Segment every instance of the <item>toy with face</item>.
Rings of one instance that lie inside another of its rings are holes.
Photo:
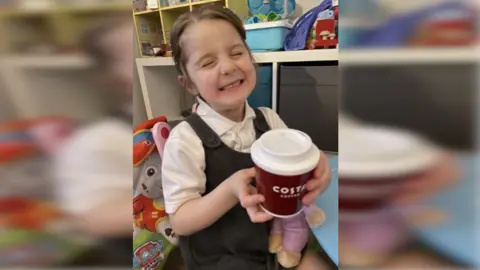
[[[178,239],[175,233],[174,233],[168,220],[168,216],[165,212],[162,185],[161,170],[163,147],[165,141],[168,136],[170,129],[164,117],[160,117],[148,121],[140,125],[134,132],[134,190],[133,208],[134,224],[134,237],[136,237],[141,230],[146,230],[162,234],[171,244],[177,245]],[[155,144],[154,137],[156,135],[161,138],[158,145]],[[154,125],[159,129],[159,133],[152,131]]]

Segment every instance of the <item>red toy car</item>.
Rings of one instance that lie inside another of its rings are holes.
[[[338,39],[335,33],[335,20],[333,19],[326,19],[322,20],[318,20],[316,23],[316,38],[315,47],[318,48],[336,48],[338,44]]]

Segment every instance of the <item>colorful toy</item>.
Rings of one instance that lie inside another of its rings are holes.
[[[62,261],[65,261],[78,255],[85,248],[70,239],[70,236],[63,234],[54,228],[63,221],[64,216],[61,212],[55,205],[45,201],[33,199],[30,197],[10,195],[0,197],[0,265],[4,267],[49,266]]]
[[[465,8],[464,10],[452,10],[442,11],[437,14],[433,14],[423,22],[420,25],[411,38],[410,37],[409,45],[436,46],[458,46],[469,45],[473,43],[476,37],[475,28],[475,21],[473,13]]]
[[[285,51],[302,50],[309,46],[307,43],[308,39],[311,34],[311,30],[313,25],[317,19],[318,14],[328,9],[332,8],[332,0],[325,0],[319,5],[310,10],[299,18],[288,35],[285,40],[284,47]]]
[[[445,1],[440,3],[417,10],[404,13],[394,16],[385,22],[376,27],[369,29],[363,33],[361,37],[356,38],[355,42],[348,45],[356,47],[397,47],[402,45],[425,46],[423,45],[436,46],[462,46],[470,44],[474,41],[475,35],[475,19],[470,7],[461,1]],[[344,42],[342,40],[342,47]]]
[[[164,144],[169,135],[170,128],[165,117],[158,117],[140,124],[134,131],[133,141],[134,143],[133,149],[134,185],[133,213],[134,221],[134,251],[133,255],[134,265],[134,269],[151,270],[162,269],[168,258],[169,253],[178,245],[178,239],[171,226],[164,208],[164,204],[161,173],[161,168]]]
[[[47,154],[52,155],[54,154],[62,143],[63,142],[72,135],[76,127],[75,123],[70,119],[59,117],[50,117],[48,118],[40,119],[32,126],[28,129],[28,133],[34,140],[41,151]]]
[[[45,202],[34,200],[25,197],[13,196],[8,197],[0,197],[0,228],[4,229],[9,228],[36,230],[44,230],[49,223],[61,217],[60,211],[52,205]]]
[[[301,253],[308,243],[310,228],[314,228],[321,225],[325,219],[325,215],[323,211],[315,205],[313,204],[305,208],[301,213],[291,218],[283,219],[278,218],[274,219],[269,241],[269,251],[272,253],[276,253],[279,264],[286,268],[291,268],[295,267],[300,263]]]
[[[276,21],[281,19],[282,17],[283,16],[279,15],[276,13],[272,11],[268,13],[266,17],[267,19],[267,21]]]
[[[296,0],[286,0],[288,1],[282,0],[248,0],[247,3],[249,11],[254,15],[264,14],[268,14],[272,12],[276,14],[281,14],[280,18],[281,17],[286,17],[294,12],[296,7]],[[287,3],[287,6],[284,4]],[[282,15],[286,14],[287,16]]]
[[[51,154],[61,142],[73,132],[74,128],[73,121],[60,117],[45,117],[36,119],[16,121],[0,124],[0,163],[14,161],[20,159],[29,157],[40,152]]]
[[[256,16],[259,18],[260,22],[265,21],[267,21],[267,16],[263,14],[257,14]]]
[[[0,163],[8,162],[13,161],[30,156],[38,151],[34,142],[32,138],[26,132],[28,128],[32,125],[32,121],[26,120],[18,121],[4,123],[0,124]]]
[[[165,238],[162,234],[155,233],[147,230],[143,230],[134,238],[133,247],[133,269],[162,269],[164,264],[165,264],[167,255],[173,250],[174,246],[169,244],[169,240]]]
[[[263,21],[263,19],[262,19],[258,16],[254,15],[256,16],[249,17],[245,20],[245,24],[253,24],[258,23]]]
[[[245,19],[245,24],[251,24],[263,22],[270,22],[285,19],[295,11],[296,5],[295,0],[248,0],[248,8],[252,15],[252,16]],[[287,7],[285,10],[285,5]]]
[[[322,20],[318,20],[316,23],[315,27],[316,35],[315,43],[315,48],[335,48],[338,44],[338,39],[335,33],[335,20],[333,19],[324,19]]]
[[[266,15],[260,14],[249,17],[245,20],[245,24],[253,24],[257,23],[266,22],[277,21],[282,19],[282,16],[272,11],[273,12],[270,12]]]

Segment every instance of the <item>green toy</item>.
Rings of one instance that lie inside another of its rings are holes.
[[[264,22],[267,21],[267,16],[263,14],[258,14],[256,15],[260,20],[260,21]]]
[[[281,15],[280,17],[277,13],[273,12],[269,12],[267,15],[267,21],[276,21],[281,19]]]
[[[165,261],[166,254],[170,254],[172,250],[176,247],[169,242],[163,235],[159,233],[155,233],[147,230],[141,230],[136,236],[133,242],[133,269],[137,270],[144,269],[163,269],[166,259]]]

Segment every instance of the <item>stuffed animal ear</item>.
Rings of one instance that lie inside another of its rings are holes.
[[[48,154],[52,155],[57,151],[59,147],[68,137],[72,135],[75,129],[75,125],[71,122],[67,120],[61,119],[46,119],[36,124],[29,128],[28,132],[34,139],[41,149]]]
[[[152,132],[153,138],[155,142],[156,146],[161,157],[163,160],[163,152],[165,144],[171,130],[170,126],[165,122],[159,122],[155,124],[151,130]]]

